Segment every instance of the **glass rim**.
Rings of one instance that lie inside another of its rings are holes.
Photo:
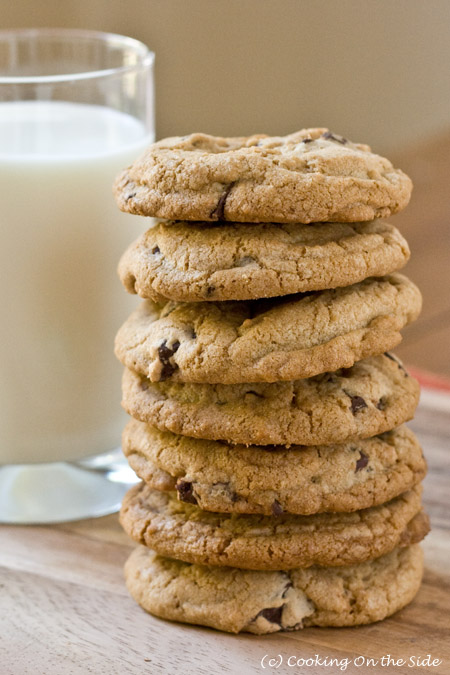
[[[114,33],[83,29],[59,28],[21,28],[0,30],[0,43],[13,36],[31,37],[47,37],[51,38],[66,37],[83,40],[89,40],[126,46],[138,55],[139,60],[133,64],[95,70],[53,75],[0,76],[0,84],[25,84],[60,83],[86,80],[122,74],[144,67],[149,67],[154,64],[155,54],[144,43],[134,38]]]

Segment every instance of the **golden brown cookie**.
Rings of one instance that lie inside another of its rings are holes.
[[[373,276],[383,276],[401,268],[409,259],[409,249],[406,241],[394,226],[384,221],[375,221],[364,223],[322,223],[307,225],[296,224],[282,225],[271,223],[255,225],[242,223],[220,224],[190,223],[173,221],[155,225],[130,246],[122,257],[119,266],[119,275],[127,291],[157,301],[168,299],[178,301],[216,301],[256,299],[347,286]]]
[[[303,129],[286,137],[270,137],[262,134],[243,138],[220,138],[198,133],[189,136],[168,138],[151,145],[145,153],[119,175],[115,184],[116,202],[122,210],[136,214],[177,220],[300,223],[327,221],[346,222],[366,221],[396,213],[408,204],[412,188],[411,180],[386,159],[372,153],[367,145],[355,144],[325,128]]]
[[[404,368],[399,359],[388,353],[357,362],[351,368],[291,382],[220,385],[177,383],[170,380],[154,383],[130,370],[125,370],[123,380],[123,404],[126,411],[134,417],[164,430],[192,437],[227,441],[233,443],[269,445],[315,445],[340,443],[376,435],[392,429],[412,418],[419,399],[419,384]]]
[[[154,382],[170,379],[181,382],[212,383],[273,382],[311,377],[324,372],[352,366],[357,360],[384,352],[401,342],[400,330],[418,316],[421,308],[421,296],[416,286],[403,275],[395,274],[385,277],[368,279],[348,287],[275,299],[240,302],[205,303],[167,303],[159,305],[145,300],[131,315],[118,332],[116,339],[116,355],[125,366],[147,377]]]
[[[379,558],[351,566],[337,567],[312,567],[287,571],[262,572],[222,567],[210,567],[186,563],[163,557],[144,547],[139,547],[132,553],[125,566],[126,583],[130,594],[147,611],[164,619],[208,626],[220,630],[234,633],[245,632],[260,634],[295,630],[310,626],[355,626],[382,620],[410,603],[419,589],[423,572],[423,555],[418,544],[397,549]]]
[[[175,494],[159,492],[142,483],[129,490],[124,499],[121,510],[120,521],[125,530],[134,540],[151,548],[161,555],[197,564],[227,566],[259,570],[283,570],[314,565],[337,566],[353,564],[381,556],[396,547],[420,541],[429,530],[428,519],[421,510],[421,486],[416,487],[385,504],[349,513],[323,513],[306,516],[283,514],[276,516],[221,514],[203,511],[196,505],[178,501]]]
[[[196,439],[161,431],[137,420],[131,420],[123,432],[123,451],[130,465],[141,479],[154,489],[162,491],[176,491],[180,500],[198,505],[203,510],[218,512],[276,515],[287,513],[308,515],[320,512],[347,512],[366,508],[386,502],[418,484],[425,477],[426,465],[421,448],[414,434],[405,426],[368,439],[327,446],[256,446],[230,445],[225,442]]]

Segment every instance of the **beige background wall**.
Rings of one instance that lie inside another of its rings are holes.
[[[2,28],[21,26],[65,26],[91,28],[128,34],[146,42],[157,54],[157,133],[159,137],[199,130],[213,133],[245,134],[257,131],[283,134],[308,125],[325,125],[353,139],[369,142],[380,152],[392,152],[450,128],[450,0],[45,0],[0,0],[0,15]]]

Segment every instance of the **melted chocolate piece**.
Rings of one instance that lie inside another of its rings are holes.
[[[235,183],[233,182],[228,185],[222,194],[216,206],[210,214],[210,217],[219,220],[223,219],[224,213],[225,204],[229,194]]]
[[[273,608],[267,608],[260,611],[255,618],[255,619],[260,616],[264,618],[271,623],[279,625],[281,628],[281,620],[284,604],[279,607]]]
[[[197,501],[194,495],[193,490],[193,485],[191,482],[185,481],[179,478],[176,484],[176,488],[178,495],[179,500],[184,502],[193,504],[197,505]]]
[[[152,254],[156,254],[160,253],[160,248],[157,246],[156,246],[151,250]]]
[[[167,342],[165,339],[158,349],[158,356],[162,366],[160,377],[160,381],[163,381],[169,378],[174,373],[177,368],[177,365],[170,362],[170,358],[173,356],[180,346],[180,342],[178,340],[173,343],[172,347],[167,347]]]
[[[355,472],[357,472],[363,469],[368,465],[369,459],[367,455],[362,451],[360,451],[360,458],[357,460],[356,465]]]
[[[323,134],[322,133],[322,138],[329,140],[332,140],[344,145],[349,142],[348,141],[348,140],[341,136],[338,136],[329,131],[328,131]]]
[[[272,504],[271,507],[272,514],[275,516],[278,516],[282,514],[284,510],[280,503],[275,499]]]
[[[351,400],[351,410],[353,414],[355,414],[359,411],[367,407],[367,404],[365,400],[360,396],[356,395],[352,395],[345,391],[345,393]]]

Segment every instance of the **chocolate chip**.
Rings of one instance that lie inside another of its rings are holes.
[[[191,330],[190,335],[191,339],[196,339],[197,337],[197,335],[194,329],[192,327]]]
[[[351,401],[351,410],[353,414],[367,407],[367,403],[365,401],[361,396],[349,394],[347,391],[344,391],[345,394],[350,397]]]
[[[174,373],[177,368],[177,365],[170,362],[170,358],[173,356],[180,346],[180,342],[178,340],[173,343],[172,347],[167,347],[167,340],[164,340],[158,348],[158,356],[162,366],[160,377],[160,381],[163,381],[169,378]]]
[[[360,458],[357,460],[356,465],[355,472],[357,472],[363,469],[368,465],[369,459],[367,455],[362,451],[360,451]]]
[[[348,141],[348,140],[341,136],[338,136],[329,131],[328,131],[323,134],[322,133],[322,138],[329,140],[332,140],[344,145],[349,142]]]
[[[313,141],[313,140],[315,140],[310,137],[303,139],[302,143],[309,143]]]
[[[267,608],[260,611],[255,618],[257,618],[260,616],[264,618],[271,623],[278,624],[281,628],[281,621],[284,604],[279,607],[273,608]]]
[[[130,193],[130,194],[126,196],[126,201],[128,201],[136,196],[136,193]]]
[[[256,396],[254,397],[263,398],[265,397],[261,394],[253,390],[249,390],[246,394],[250,394]]]
[[[278,516],[282,514],[284,510],[279,501],[275,499],[272,503],[271,508],[272,513],[274,516]]]
[[[215,286],[207,286],[206,289],[206,296],[209,297],[214,293],[216,289]]]
[[[160,248],[157,246],[156,246],[151,250],[152,254],[156,254],[160,253]]]
[[[179,500],[184,502],[193,504],[197,505],[197,501],[194,495],[193,489],[193,485],[191,482],[185,481],[179,478],[176,484],[176,488],[178,495]]]
[[[224,213],[225,204],[231,190],[236,182],[231,182],[226,188],[222,194],[216,206],[210,214],[210,217],[214,219],[219,220],[223,219]]]
[[[385,409],[387,402],[387,397],[383,396],[382,396],[379,400],[376,405],[376,408],[382,411],[383,410]]]

